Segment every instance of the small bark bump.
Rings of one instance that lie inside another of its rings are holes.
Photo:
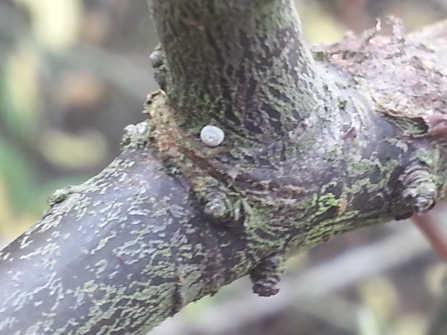
[[[278,255],[274,255],[268,257],[259,263],[250,273],[250,277],[253,284],[252,288],[253,292],[260,296],[265,297],[276,295],[279,291],[277,284],[279,283],[282,272],[283,272],[282,261]]]
[[[435,205],[437,196],[437,187],[434,176],[424,167],[418,164],[408,166],[399,179],[402,184],[401,200],[404,207],[411,209],[411,214],[420,214],[425,213],[432,209]]]

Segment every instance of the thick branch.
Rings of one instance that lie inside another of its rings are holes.
[[[150,95],[145,108],[150,117],[147,127],[131,129],[125,144],[127,150],[105,171],[82,186],[61,191],[52,198],[53,207],[36,226],[9,246],[0,256],[0,334],[123,334],[142,334],[189,302],[211,293],[240,276],[250,274],[255,292],[261,295],[275,294],[283,259],[291,254],[327,240],[333,235],[395,218],[402,218],[429,211],[437,199],[445,197],[447,175],[445,145],[447,130],[446,103],[447,79],[440,66],[444,61],[446,28],[435,28],[436,34],[418,37],[445,40],[430,48],[415,37],[406,40],[397,28],[391,37],[372,39],[376,30],[359,39],[351,38],[316,52],[318,63],[312,59],[302,39],[298,21],[288,0],[155,0],[153,7],[164,51],[159,51],[164,72],[168,101],[163,91]],[[223,145],[210,148],[198,140],[199,130],[208,123],[220,126],[227,135]],[[393,91],[404,104],[393,104]],[[398,86],[392,78],[402,79]]]
[[[141,149],[126,151],[100,174],[83,185],[58,191],[51,199],[53,205],[40,222],[0,253],[0,334],[78,335],[125,334],[145,334],[155,325],[178,311],[185,305],[215,291],[220,287],[238,278],[252,266],[252,259],[245,254],[243,241],[227,232],[212,229],[192,204],[189,198],[187,184],[182,185],[182,179],[169,177],[151,150]]]
[[[196,134],[206,124],[215,124],[224,129],[231,140],[251,139],[265,142],[280,139],[299,126],[316,110],[327,104],[331,97],[327,95],[324,82],[302,37],[301,26],[291,0],[242,1],[238,0],[216,1],[192,0],[188,1],[170,0],[154,0],[153,5],[153,15],[156,22],[169,73],[168,91],[171,103],[178,112],[177,118],[184,128]]]

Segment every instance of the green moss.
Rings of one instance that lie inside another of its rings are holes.
[[[323,51],[313,51],[312,54],[314,59],[319,61],[323,61],[328,59],[328,55],[327,52]]]
[[[335,195],[331,193],[327,193],[319,197],[317,201],[317,210],[314,215],[314,216],[318,216],[324,213],[333,207],[337,207],[339,205],[339,201],[340,200],[336,199]]]
[[[354,162],[351,163],[350,168],[351,173],[358,176],[363,175],[372,171],[375,166],[377,166],[377,164],[370,160],[366,159],[361,159],[361,160]]]
[[[417,150],[415,153],[415,157],[418,161],[427,166],[433,168],[437,167],[439,160],[439,151],[435,150],[429,150],[431,151],[423,150]]]
[[[328,161],[332,161],[338,159],[341,155],[341,149],[338,147],[334,147],[329,151],[327,155],[327,159]]]
[[[347,104],[347,100],[340,98],[339,97],[337,101],[338,103],[338,107],[341,109],[345,109],[345,108]]]

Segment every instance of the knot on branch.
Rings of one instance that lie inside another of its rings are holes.
[[[120,145],[123,150],[136,149],[140,149],[145,147],[148,142],[149,132],[149,128],[146,122],[142,122],[135,125],[129,125],[125,127],[125,133],[121,141]]]
[[[73,194],[84,191],[88,188],[87,187],[83,185],[70,185],[54,191],[54,192],[49,198],[48,196],[47,202],[50,207],[54,207],[57,204],[59,204],[63,202],[67,199]]]
[[[401,204],[404,208],[404,214],[397,215],[396,219],[402,219],[411,217],[414,214],[420,214],[425,213],[432,209],[436,205],[437,191],[437,186],[433,174],[428,171],[427,168],[418,164],[412,164],[406,168],[402,175],[398,178],[402,185],[402,189],[400,199]]]
[[[203,178],[201,190],[193,186],[195,188],[196,194],[200,202],[203,203],[203,214],[212,222],[227,227],[232,231],[241,233],[246,218],[246,214],[244,209],[243,202],[234,192],[226,188],[213,178],[208,177],[204,179]]]
[[[277,255],[273,255],[268,257],[259,263],[250,273],[250,277],[253,284],[252,288],[253,292],[261,296],[268,297],[276,294],[280,291],[276,286],[280,281],[280,277],[283,271],[283,263],[281,258]]]
[[[168,77],[169,73],[165,59],[165,55],[162,49],[161,44],[158,44],[153,52],[151,53],[150,58],[151,64],[154,70],[154,77],[159,86],[163,91],[167,91],[168,81]]]
[[[70,186],[55,190],[53,194],[49,197],[48,196],[47,202],[50,207],[52,207],[57,204],[62,202],[67,199],[72,192],[73,192],[71,186]]]

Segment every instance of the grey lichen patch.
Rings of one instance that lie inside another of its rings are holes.
[[[88,208],[90,204],[90,199],[84,195],[78,194],[75,195],[69,200],[73,201],[73,208],[75,211],[75,215],[78,220],[83,218],[88,211]]]
[[[341,109],[345,109],[347,105],[348,101],[342,98],[338,98],[338,107]]]
[[[20,242],[20,248],[24,249],[30,247],[30,246],[33,242],[33,240],[28,236],[30,235],[25,235]],[[5,259],[7,258],[5,254]]]
[[[130,150],[140,149],[145,147],[148,142],[150,134],[149,128],[146,121],[135,125],[129,125],[125,127],[125,133],[123,137],[121,142],[121,146],[123,151]]]
[[[90,250],[90,254],[94,254],[95,252],[103,250],[109,241],[111,241],[116,238],[117,234],[117,232],[116,231],[112,231],[109,236],[106,236],[106,237],[99,240],[98,244],[95,249]],[[103,226],[104,226],[104,224],[100,224]]]
[[[72,194],[85,191],[88,188],[84,185],[80,185],[76,186],[71,185],[73,186],[69,186],[58,189],[47,199],[47,203],[52,207],[56,204],[60,203],[64,201]]]
[[[47,256],[46,260],[50,260],[51,258],[52,257],[57,256],[60,251],[60,246],[54,243],[48,243],[48,244],[44,246],[37,249],[31,253],[29,253],[20,257],[20,259],[26,259],[34,257],[37,255],[43,255]]]
[[[93,265],[96,267],[96,273],[99,274],[102,272],[105,272],[106,269],[108,264],[107,260],[105,260],[103,259]]]
[[[64,187],[66,188],[59,189],[54,192],[47,200],[47,203],[51,206],[53,206],[58,203],[62,202],[72,193],[71,188],[72,187]]]

